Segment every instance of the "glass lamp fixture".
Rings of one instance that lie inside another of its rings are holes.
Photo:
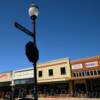
[[[31,7],[30,5],[28,12],[29,12],[29,16],[33,19],[31,20],[35,20],[39,13],[39,7],[37,5],[33,4],[31,4]]]

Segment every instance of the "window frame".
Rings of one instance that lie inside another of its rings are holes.
[[[48,75],[51,76],[53,76],[53,69],[49,69],[48,71]]]
[[[60,70],[60,74],[62,75],[66,75],[66,68],[65,67],[61,67]]]
[[[92,76],[94,75],[94,71],[92,69],[90,72],[91,77]]]
[[[100,75],[100,70],[97,70],[97,74]]]
[[[93,72],[94,76],[98,75],[97,71],[95,69]]]
[[[41,70],[39,72],[38,70],[38,75],[39,79],[41,77],[43,77],[43,71]]]
[[[90,71],[86,71],[86,75],[89,76],[90,76]]]

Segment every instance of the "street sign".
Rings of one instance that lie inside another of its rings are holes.
[[[34,62],[33,63],[38,61],[39,57],[39,53],[37,48],[34,44],[34,43],[30,41],[26,44],[25,49],[26,49],[25,52],[26,50],[26,55],[30,62]]]
[[[33,37],[33,33],[27,29],[23,26],[16,22],[14,24],[16,28],[17,28],[25,33],[30,36]]]

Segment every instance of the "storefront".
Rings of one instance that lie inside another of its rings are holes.
[[[74,93],[75,95],[73,96],[86,97],[100,97],[100,57],[98,56],[96,57],[86,58],[78,60],[72,61],[71,64],[72,75],[73,83]]]
[[[32,94],[33,90],[33,78],[28,78],[30,79],[19,79],[14,81],[15,87],[14,85],[15,97],[25,97],[25,95]]]
[[[38,65],[37,69],[38,69],[37,75],[38,77],[38,88],[39,96],[66,96],[68,94],[69,90],[69,82],[68,82],[71,77],[71,73],[70,68],[69,59],[67,58],[63,58],[65,59],[60,59],[48,62]]]
[[[68,94],[69,84],[66,82],[56,82],[54,83],[50,82],[52,83],[47,83],[39,84],[38,87],[38,92],[39,96],[43,96],[42,97],[44,96],[49,97],[47,96],[52,96],[56,97],[61,96],[66,96]]]
[[[33,69],[31,68],[26,68],[28,69],[18,70],[13,72],[13,78],[14,86],[14,90],[15,94],[14,92],[15,97],[24,97],[29,94],[32,94],[33,88],[33,81],[34,83],[33,74]]]
[[[11,94],[11,72],[7,72],[5,73],[1,73],[0,76],[0,98],[4,98],[6,96],[10,96]]]

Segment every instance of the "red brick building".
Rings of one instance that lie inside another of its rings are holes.
[[[96,57],[85,58],[83,59],[75,60],[71,61],[71,72],[72,78],[71,78],[73,86],[73,92],[77,94],[74,95],[83,94],[85,94],[83,95],[88,94],[86,95],[91,96],[95,95],[98,96],[100,95],[99,91],[100,93],[100,56],[96,56]]]

